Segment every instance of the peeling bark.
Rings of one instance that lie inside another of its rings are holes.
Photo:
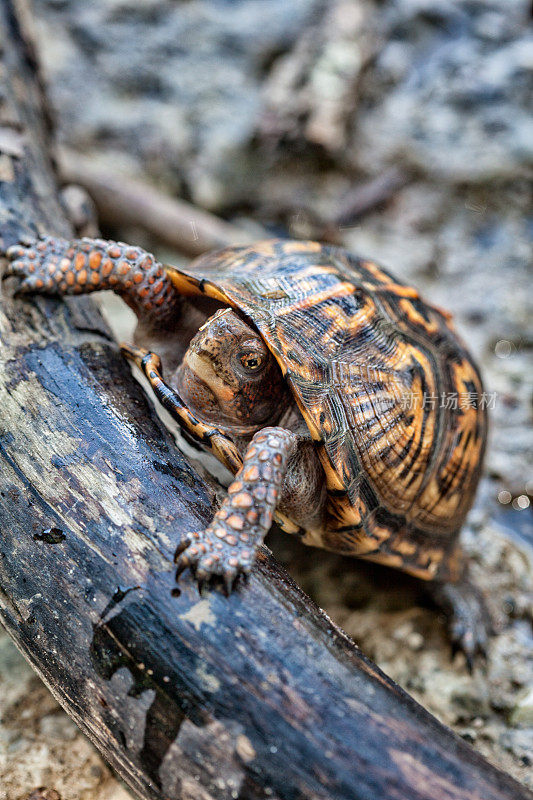
[[[109,332],[89,300],[16,299],[6,284],[0,309],[0,617],[13,639],[61,703],[135,792],[151,800],[186,798],[322,798],[438,800],[524,800],[532,794],[485,761],[389,680],[302,594],[264,548],[249,581],[228,599],[216,591],[199,592],[186,575],[175,590],[172,553],[184,532],[206,526],[214,497],[179,453],[118,354]],[[23,3],[4,2],[0,4],[0,248],[40,231],[69,235],[69,228],[59,201],[42,98],[31,49],[16,17]]]

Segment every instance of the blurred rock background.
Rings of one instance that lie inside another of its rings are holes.
[[[498,626],[486,664],[469,677],[461,654],[451,659],[443,622],[425,602],[421,586],[401,575],[305,548],[277,533],[268,542],[304,587],[379,665],[436,715],[496,763],[533,787],[533,528],[530,503],[533,493],[531,245],[533,237],[533,42],[530,3],[523,0],[53,0],[34,0],[36,34],[62,151],[87,158],[105,174],[133,178],[220,215],[252,234],[328,238],[390,267],[401,279],[414,282],[429,299],[453,311],[459,329],[481,364],[488,394],[496,393],[484,480],[463,536],[475,579],[486,593]],[[0,800],[20,800],[41,784],[57,791],[64,800],[124,800],[128,795],[4,637],[0,641]],[[103,218],[99,222],[107,235],[144,245],[166,260],[183,260],[139,221],[122,224]],[[114,303],[108,314],[122,313]]]

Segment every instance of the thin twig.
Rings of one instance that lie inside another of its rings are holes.
[[[348,227],[358,219],[376,208],[388,200],[410,181],[410,176],[404,171],[396,167],[392,167],[381,174],[365,183],[357,185],[347,193],[342,202],[342,206],[334,220],[334,224],[340,228]]]
[[[209,213],[185,201],[169,197],[148,184],[107,170],[93,163],[89,159],[71,151],[62,150],[59,159],[63,182],[78,184],[87,190],[96,204],[101,220],[108,224],[116,226],[132,225],[141,227],[165,243],[191,256],[199,255],[205,252],[231,245],[246,244],[252,242],[254,238],[248,232]]]

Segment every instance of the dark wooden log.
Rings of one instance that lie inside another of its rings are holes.
[[[249,581],[228,598],[213,590],[200,595],[187,574],[175,590],[172,553],[182,534],[207,524],[213,499],[208,488],[180,455],[121,359],[107,330],[90,302],[14,299],[6,286],[0,310],[0,618],[18,646],[68,712],[133,789],[149,800],[188,798],[346,798],[364,800],[521,800],[533,795],[484,760],[392,683],[302,594],[264,548]],[[0,2],[1,75],[0,136],[0,246],[39,230],[69,234],[58,198],[34,61],[12,4]]]

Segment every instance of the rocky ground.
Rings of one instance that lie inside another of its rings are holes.
[[[307,549],[278,534],[268,542],[300,583],[379,665],[419,701],[492,760],[533,788],[533,527],[529,502],[533,494],[531,403],[532,393],[531,267],[533,126],[529,115],[533,66],[528,4],[522,0],[390,0],[383,2],[298,0],[292,3],[140,0],[35,0],[37,31],[62,142],[127,175],[137,176],[227,217],[278,232],[306,235],[328,230],[353,250],[388,265],[400,278],[413,281],[433,301],[453,310],[459,329],[480,362],[489,395],[495,394],[485,475],[463,536],[475,580],[485,593],[497,624],[486,663],[469,676],[461,654],[452,659],[443,622],[417,583],[389,571]],[[0,800],[19,800],[40,784],[58,791],[64,800],[121,800],[128,795],[4,637],[0,639],[0,767]],[[363,218],[349,213],[355,187],[394,175],[389,199]],[[110,231],[118,237],[159,247],[143,230]]]

